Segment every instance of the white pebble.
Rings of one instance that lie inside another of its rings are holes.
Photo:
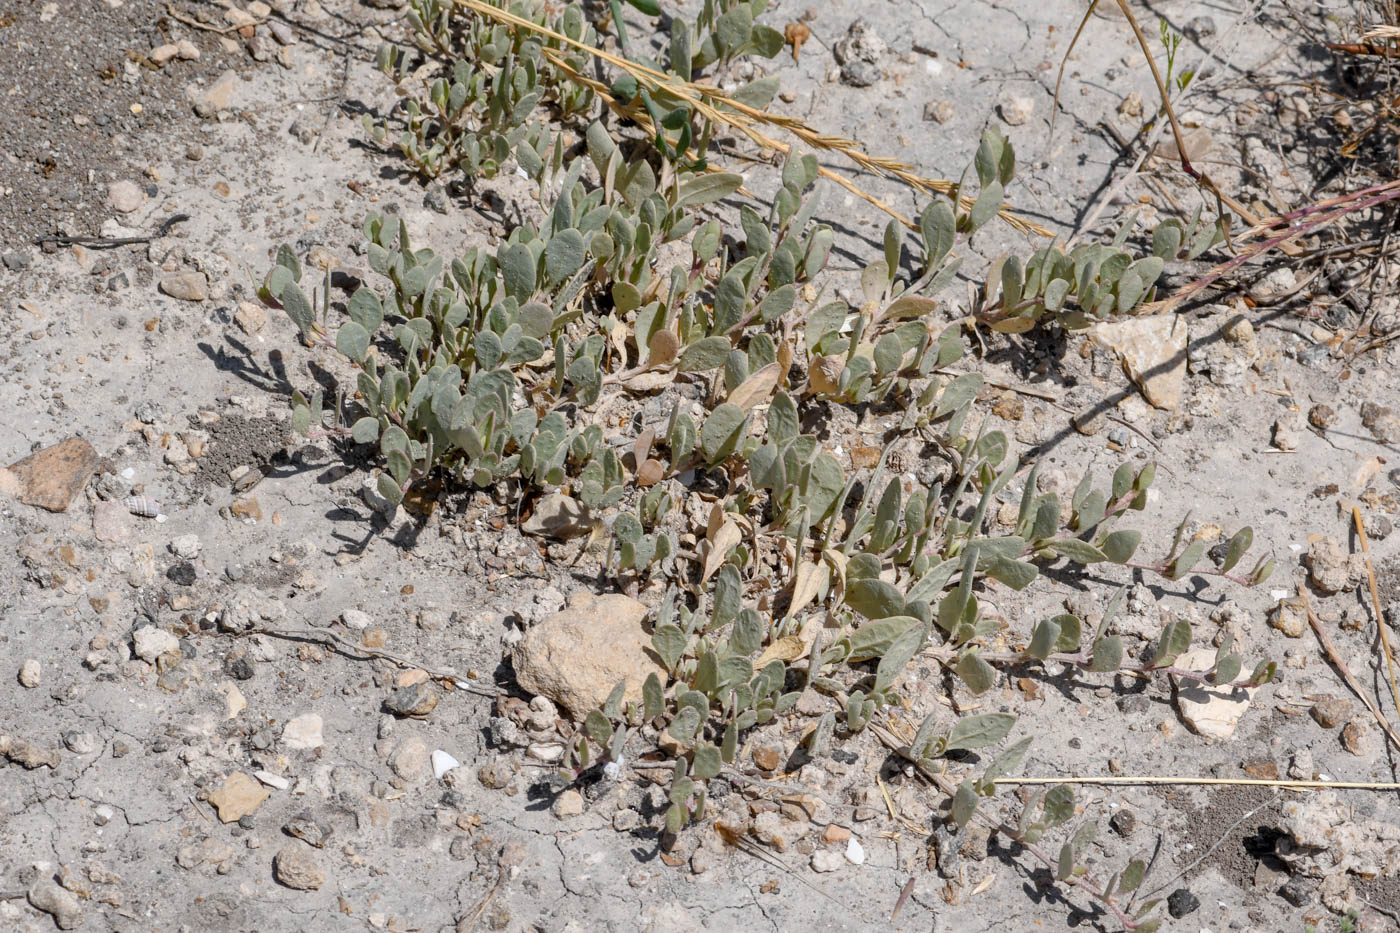
[[[176,536],[169,544],[169,550],[176,556],[188,560],[198,557],[203,545],[197,535],[191,534]]]
[[[455,757],[443,750],[437,749],[432,752],[431,759],[435,777],[440,780],[445,774],[461,764]]]
[[[169,632],[151,625],[139,627],[133,634],[134,647],[136,656],[152,664],[163,654],[179,652],[179,640]]]
[[[859,865],[863,864],[865,860],[865,853],[857,838],[853,837],[849,839],[846,851],[845,856],[852,864]]]
[[[290,782],[285,778],[270,772],[261,770],[254,772],[254,777],[262,783],[272,788],[285,791],[291,787]]]

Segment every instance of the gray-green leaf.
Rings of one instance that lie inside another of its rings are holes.
[[[960,718],[950,733],[944,751],[979,748],[997,743],[1007,735],[1016,722],[1017,716],[1009,713],[989,713]]]
[[[715,369],[724,364],[733,346],[727,337],[715,336],[702,339],[687,346],[683,352],[677,365],[678,370],[682,372],[701,372]]]

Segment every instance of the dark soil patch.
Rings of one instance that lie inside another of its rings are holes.
[[[1208,806],[1193,810],[1181,804],[1179,797],[1169,797],[1167,801],[1186,811],[1186,826],[1180,837],[1196,841],[1192,861],[1215,846],[1214,850],[1193,870],[1193,874],[1214,867],[1226,878],[1246,891],[1252,890],[1257,866],[1261,858],[1270,855],[1280,816],[1276,801],[1269,803],[1274,794],[1267,788],[1255,786],[1228,786],[1213,789]]]
[[[210,427],[210,442],[205,456],[200,459],[195,479],[200,486],[229,486],[231,471],[241,465],[263,470],[277,453],[282,451],[287,440],[286,427],[283,422],[269,418],[253,419],[237,414],[226,414]]]
[[[135,140],[157,128],[175,136],[189,110],[183,90],[196,74],[217,70],[223,54],[215,36],[203,31],[189,37],[201,50],[199,61],[172,61],[156,71],[142,62],[151,49],[169,41],[169,23],[162,0],[129,0],[114,10],[107,3],[55,4],[47,14],[40,0],[0,0],[0,41],[7,53],[0,90],[6,115],[0,122],[0,158],[6,165],[0,200],[0,223],[5,251],[22,250],[43,236],[59,232],[95,236],[111,211],[106,205],[106,183],[114,177],[127,177],[159,189],[159,184],[139,174],[154,156],[141,151]],[[152,201],[125,220],[139,226],[160,202]],[[126,74],[128,60],[140,70],[140,79],[132,82]],[[195,31],[182,28],[181,37]]]

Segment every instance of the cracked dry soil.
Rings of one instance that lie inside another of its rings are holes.
[[[285,398],[345,375],[295,341],[292,323],[250,303],[278,242],[337,268],[338,283],[370,278],[357,233],[367,210],[399,213],[421,239],[452,252],[502,236],[518,210],[509,177],[495,198],[421,186],[395,156],[362,143],[359,114],[387,114],[397,98],[372,61],[380,37],[399,37],[398,10],[386,2],[282,0],[243,36],[219,2],[0,0],[1,76],[0,187],[3,463],[79,434],[107,461],[68,510],[54,514],[5,498],[0,512],[0,927],[9,930],[500,930],[523,931],[1115,929],[1111,920],[996,837],[935,832],[938,798],[867,734],[840,744],[830,759],[762,775],[822,799],[819,822],[734,782],[714,782],[714,803],[792,832],[783,847],[733,848],[705,825],[662,847],[665,771],[637,767],[566,790],[550,779],[550,712],[514,690],[508,649],[577,591],[606,591],[594,551],[521,536],[510,497],[447,490],[428,519],[378,520],[359,494],[372,462],[290,433]],[[1161,464],[1152,507],[1133,524],[1160,543],[1189,508],[1203,537],[1248,525],[1281,566],[1270,585],[1252,591],[1197,577],[1175,583],[1105,571],[1022,594],[989,592],[990,607],[1013,622],[1103,603],[1120,583],[1133,586],[1126,625],[1151,640],[1164,613],[1190,618],[1201,640],[1229,631],[1248,658],[1274,657],[1284,676],[1258,694],[1230,740],[1193,735],[1178,716],[1171,683],[1015,670],[977,703],[1021,715],[1016,734],[1038,738],[1022,770],[1028,776],[1128,774],[1270,778],[1296,771],[1355,781],[1393,781],[1395,760],[1374,728],[1354,752],[1310,711],[1321,697],[1349,695],[1309,634],[1295,639],[1266,620],[1319,534],[1350,544],[1341,498],[1389,522],[1396,515],[1398,449],[1362,424],[1361,404],[1399,405],[1400,345],[1348,361],[1327,342],[1360,308],[1301,323],[1295,306],[1259,310],[1245,342],[1225,304],[1189,308],[1192,363],[1176,411],[1150,409],[1109,354],[1081,337],[992,338],[977,364],[991,381],[1029,385],[1059,401],[1002,393],[986,417],[1068,491],[1086,466],[1105,477],[1125,458]],[[1053,134],[1049,122],[1056,68],[1083,8],[1079,2],[778,3],[765,21],[811,28],[801,52],[746,66],[782,77],[776,108],[938,175],[956,174],[988,123],[1004,123],[1023,166],[1010,202],[1067,236],[1134,163],[1100,124],[1135,133],[1153,92],[1121,17],[1096,15],[1070,63]],[[1334,907],[1354,906],[1366,932],[1400,929],[1400,877],[1314,879],[1274,857],[1285,794],[1251,788],[1081,786],[1078,818],[1100,824],[1087,860],[1106,875],[1134,856],[1152,860],[1145,888],[1173,898],[1166,929],[1261,932],[1341,929]],[[1162,2],[1143,8],[1188,35],[1181,54],[1208,64],[1181,111],[1214,139],[1210,170],[1227,191],[1297,207],[1335,178],[1335,126],[1306,124],[1277,85],[1331,81],[1333,60],[1309,35],[1327,13],[1356,14],[1349,4]],[[1314,600],[1353,672],[1384,695],[1365,583],[1353,574],[1337,594]],[[840,235],[833,264],[840,288],[853,287],[861,259],[878,251],[884,216],[832,191],[820,214]],[[817,701],[753,739],[742,761],[793,760],[797,737],[823,709]],[[472,689],[436,693],[426,715],[394,715],[400,695],[425,683],[415,665],[455,671]],[[886,47],[867,68],[847,69],[831,51],[858,16]],[[1336,411],[1332,427],[1301,430],[1291,452],[1271,447],[1274,424],[1324,401]],[[916,664],[903,689],[920,717],[952,690],[935,664]],[[1400,821],[1395,794],[1339,791],[1357,825]],[[878,442],[885,425],[870,415],[825,424],[823,441],[843,450]],[[1171,209],[1155,187],[1135,180],[1101,214],[1100,230],[1134,204],[1156,215]],[[142,236],[187,213],[155,240],[108,249],[36,243],[43,236]],[[1398,535],[1370,540],[1386,605],[1395,606]],[[868,175],[858,180],[906,214],[918,211],[909,191]],[[968,269],[1019,242],[1000,229],[969,251]],[[1093,407],[1113,415],[1094,434],[1076,430],[1070,417]],[[200,54],[156,65],[152,50],[184,39]],[[351,650],[358,643],[408,659],[406,666]],[[1189,204],[1195,190],[1166,174],[1168,189]],[[169,295],[175,277],[196,290],[186,300]],[[135,496],[148,516],[113,507]],[[864,860],[843,857],[854,837]]]

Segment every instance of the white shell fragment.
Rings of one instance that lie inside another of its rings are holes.
[[[432,751],[431,758],[435,778],[440,780],[448,771],[460,766],[461,762],[445,751],[439,749]]]
[[[259,781],[265,785],[275,789],[284,791],[290,788],[290,782],[285,778],[270,772],[261,770],[254,772],[254,777]]]

